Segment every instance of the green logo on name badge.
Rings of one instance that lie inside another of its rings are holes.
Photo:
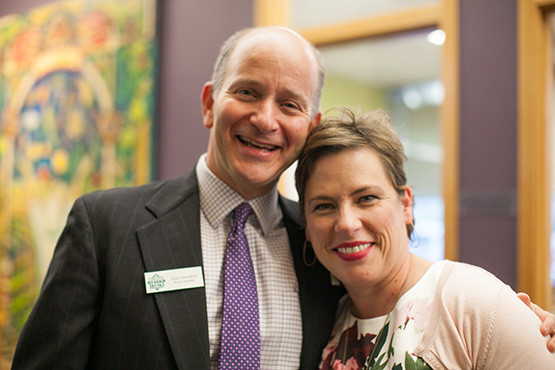
[[[161,288],[163,288],[166,280],[161,276],[157,274],[155,274],[148,280],[148,284],[151,290],[152,289],[158,290]]]

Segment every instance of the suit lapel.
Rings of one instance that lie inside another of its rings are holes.
[[[202,266],[202,253],[200,235],[200,224],[198,186],[195,174],[193,170],[182,177],[171,181],[147,203],[147,207],[157,218],[139,229],[137,235],[147,271],[155,271],[197,266]],[[194,288],[154,294],[178,368],[209,368],[209,351],[208,330],[205,288]]]

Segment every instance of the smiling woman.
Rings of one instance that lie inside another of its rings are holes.
[[[524,368],[547,369],[555,366],[555,355],[549,353],[539,329],[539,319],[523,305],[512,290],[490,273],[478,267],[446,260],[433,263],[409,253],[409,241],[413,227],[413,195],[403,168],[405,158],[403,147],[392,126],[391,119],[381,110],[357,117],[347,109],[341,116],[325,119],[308,137],[296,169],[296,179],[303,219],[306,225],[306,239],[311,242],[318,260],[343,283],[348,293],[342,300],[332,335],[323,353],[320,369],[335,368],[341,364],[356,368],[413,368],[414,364],[422,368]]]

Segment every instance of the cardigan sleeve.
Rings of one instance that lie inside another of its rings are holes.
[[[555,355],[548,352],[545,339],[539,331],[540,319],[516,297],[515,292],[489,272],[477,267],[461,263],[447,262],[444,268],[436,292],[432,317],[437,317],[426,330],[422,341],[415,351],[416,355],[422,357],[433,369],[525,369],[555,369]]]

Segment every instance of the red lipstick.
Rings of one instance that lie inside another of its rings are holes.
[[[365,257],[370,251],[375,244],[372,242],[352,242],[350,243],[343,243],[334,248],[334,252],[344,261],[352,261],[359,260]]]

